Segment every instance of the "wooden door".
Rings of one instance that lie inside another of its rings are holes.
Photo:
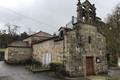
[[[94,75],[95,71],[94,73],[94,64],[93,57],[86,57],[86,74],[89,75]]]

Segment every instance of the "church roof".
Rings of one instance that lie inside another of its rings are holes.
[[[41,36],[52,37],[52,35],[46,32],[40,31],[36,33],[29,36],[30,37],[37,37]]]
[[[49,38],[54,36],[50,34],[42,31],[40,31],[36,33],[31,35],[28,37],[22,40],[24,41],[32,37],[36,37],[43,38]]]
[[[22,48],[30,48],[29,44],[27,42],[21,41],[16,41],[11,43],[7,46],[10,47]]]

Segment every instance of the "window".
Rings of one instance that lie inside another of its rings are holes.
[[[90,45],[91,41],[91,36],[88,36],[88,42]]]
[[[64,31],[60,31],[60,35],[59,33],[61,39],[62,38],[64,37]]]

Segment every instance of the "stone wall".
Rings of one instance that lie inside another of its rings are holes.
[[[86,56],[84,58],[87,56],[93,56],[94,58],[94,64],[95,70],[95,74],[99,74],[100,73],[108,71],[107,70],[107,64],[106,49],[106,40],[104,36],[98,32],[96,27],[94,26],[83,24],[82,26],[81,24],[81,28],[80,31],[79,31],[82,36],[83,34],[83,38],[81,39],[83,39],[84,47],[86,53],[84,54],[82,54],[82,56]],[[97,63],[96,60],[98,58],[101,60],[100,63]],[[88,37],[91,36],[91,43],[89,43],[89,41]],[[84,63],[83,67],[86,68]]]
[[[39,62],[43,62],[41,63],[45,62],[43,60],[43,55],[47,53],[51,54],[51,62],[60,62],[61,63],[62,62],[63,48],[63,41],[62,40],[60,41],[55,41],[54,43],[54,39],[53,39],[46,41],[36,44],[33,45],[33,59]]]
[[[105,72],[107,71],[107,67],[106,50],[106,40],[104,36],[98,32],[96,27],[94,26],[80,23],[80,24],[75,25],[75,29],[74,29],[71,31],[69,31],[65,32],[64,39],[65,40],[58,41],[54,41],[54,39],[52,39],[38,43],[33,45],[33,59],[35,59],[35,60],[43,63],[44,62],[43,59],[44,54],[49,53],[51,54],[51,57],[52,61],[50,62],[60,62],[64,63],[66,71],[67,71],[70,76],[74,77],[78,76],[85,75],[87,74],[86,67],[86,58],[89,57],[93,57],[93,61],[94,69],[95,74],[99,74],[100,73]],[[99,61],[101,62],[97,62],[97,59],[101,60]]]
[[[97,31],[96,27],[94,26],[80,23],[76,25],[74,30],[66,33],[65,38],[65,45],[66,43],[65,48],[66,48],[65,51],[65,56],[64,61],[66,66],[66,70],[69,72],[70,76],[75,76],[86,75],[87,71],[86,73],[86,57],[92,57],[90,56],[94,57],[93,64],[94,62],[94,68],[95,74],[97,74],[107,71],[107,67],[106,50],[106,41],[105,37],[98,32]],[[97,63],[96,60],[98,58],[100,59],[100,63]],[[89,38],[90,36],[90,40],[89,42]]]
[[[63,54],[64,46],[63,42],[64,44],[63,40],[59,41],[55,41],[54,44],[54,54],[56,54],[56,60],[55,58],[56,61],[61,63],[63,60]]]
[[[29,47],[28,43],[21,41],[16,41],[14,42],[13,42],[7,46],[10,47],[8,46],[12,47],[10,46],[15,47]]]
[[[70,31],[66,33],[65,38],[65,47],[64,60],[64,64],[66,68],[67,73],[68,71],[69,76],[72,76],[70,77],[75,76],[73,77],[77,76],[81,76],[82,72],[83,72],[82,69],[82,63],[81,65],[82,61],[81,62],[82,58],[81,60],[81,54],[79,52],[77,45],[76,32],[74,31]]]
[[[31,59],[32,57],[32,49],[30,48],[22,48],[12,47],[8,47],[5,52],[5,60],[9,63],[24,63],[26,61]]]

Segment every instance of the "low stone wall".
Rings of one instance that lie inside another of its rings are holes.
[[[32,57],[32,49],[30,48],[19,48],[13,47],[9,47],[6,49],[5,56],[5,61],[9,63],[24,63],[26,61],[31,59]]]

